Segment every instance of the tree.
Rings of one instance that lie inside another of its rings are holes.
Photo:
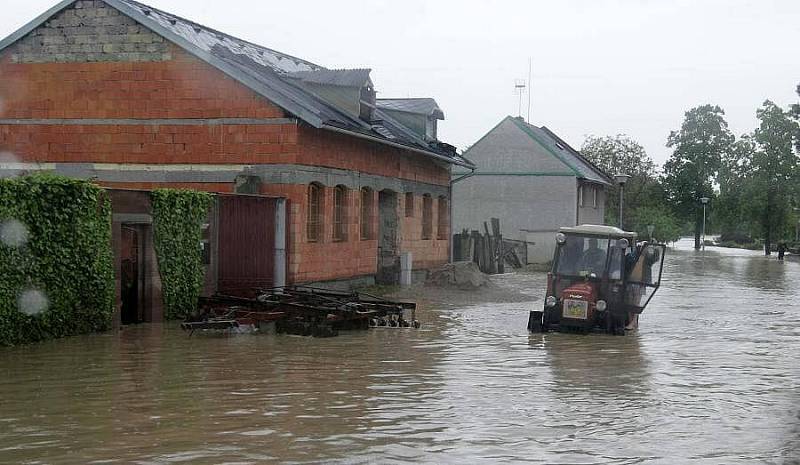
[[[719,106],[709,105],[702,105],[687,111],[680,131],[672,131],[668,137],[667,146],[675,150],[664,166],[665,184],[669,198],[681,218],[685,220],[692,218],[694,223],[695,248],[699,250],[702,219],[702,210],[699,200],[704,197],[712,198],[714,191],[713,187],[722,163],[723,156],[731,150],[734,139],[724,118],[724,112]]]
[[[760,199],[760,218],[764,240],[765,254],[769,255],[772,242],[776,235],[782,235],[791,211],[791,203],[798,175],[798,158],[794,151],[794,146],[798,132],[798,124],[791,119],[791,114],[767,99],[757,112],[757,116],[760,121],[759,127],[755,130],[753,138],[758,148],[752,155],[749,170],[755,184],[763,194]]]
[[[653,238],[658,241],[664,243],[677,241],[681,235],[681,228],[677,220],[672,213],[668,206],[664,205],[658,206],[645,206],[637,209],[631,219],[632,229],[637,232],[640,238],[649,239],[650,235],[648,225],[653,227]]]
[[[624,173],[631,176],[625,187],[624,218],[626,222],[626,226],[630,224],[636,209],[644,206],[661,204],[664,199],[663,191],[658,183],[656,167],[653,161],[647,154],[643,146],[628,136],[621,135],[600,137],[589,135],[582,145],[581,153],[594,164],[608,174],[612,176],[617,173]],[[619,187],[615,184],[608,189],[606,209],[606,223],[616,225],[618,221],[619,209]]]
[[[721,165],[718,174],[719,193],[714,203],[713,226],[721,234],[724,239],[742,243],[749,242],[754,235],[753,220],[753,208],[757,198],[760,194],[751,181],[751,170],[752,156],[756,149],[756,144],[752,135],[744,135],[732,145],[732,149],[722,157]]]

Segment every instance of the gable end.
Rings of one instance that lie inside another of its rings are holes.
[[[103,0],[78,0],[61,10],[17,41],[10,49],[10,58],[13,63],[138,62],[166,61],[172,59],[169,45],[162,37],[116,9],[107,5]]]

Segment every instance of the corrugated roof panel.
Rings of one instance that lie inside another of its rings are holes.
[[[361,87],[370,82],[370,69],[320,69],[311,71],[299,71],[288,74],[289,77],[299,79],[303,81],[318,84],[351,87]]]
[[[443,119],[444,115],[441,109],[433,98],[413,98],[393,99],[388,98],[384,99],[377,99],[375,104],[379,107],[388,110],[402,111],[410,113],[422,114],[427,116],[438,115]]]

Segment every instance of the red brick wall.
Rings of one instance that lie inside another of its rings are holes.
[[[449,184],[449,171],[424,155],[345,135],[301,125],[298,131],[298,163],[354,170],[372,174],[399,178],[444,186]]]
[[[375,274],[377,265],[378,239],[362,240],[360,236],[360,191],[348,189],[347,202],[347,239],[343,241],[333,241],[333,191],[335,186],[326,186],[324,192],[322,233],[320,240],[311,243],[307,237],[306,221],[308,213],[307,208],[308,186],[292,184],[270,184],[262,186],[262,193],[269,195],[282,195],[288,197],[290,206],[289,273],[294,282],[305,282],[338,279]],[[373,191],[373,201],[377,207],[377,193]],[[373,217],[373,227],[377,229],[377,219]]]
[[[10,56],[13,47],[0,57],[0,118],[34,119],[107,119],[218,118],[281,118],[286,116],[282,110],[209,65],[174,47],[172,61],[156,62],[52,63],[24,64],[11,63]],[[0,125],[0,150],[9,151],[22,161],[147,163],[294,163],[298,129],[295,124],[277,125],[160,125]]]
[[[191,125],[0,125],[0,150],[10,152],[23,161],[122,163],[155,164],[184,163],[205,164],[293,163],[295,158],[296,124],[278,125],[217,125],[213,126]]]
[[[405,203],[406,199],[404,194],[400,202],[402,206],[400,210],[401,230],[400,239],[401,251],[412,253],[413,269],[428,269],[447,262],[449,255],[449,240],[438,240],[438,220],[439,211],[436,196],[433,196],[433,227],[431,239],[422,240],[422,221],[423,199],[422,195],[414,195],[413,199],[414,205],[413,217],[406,217]]]
[[[12,46],[0,55],[0,95],[4,102],[0,118],[207,118],[232,117],[265,118],[284,117],[282,110],[216,69],[172,45],[172,60],[157,62],[46,63],[20,64],[11,62]]]
[[[366,241],[360,237],[361,212],[360,191],[353,189],[348,190],[347,215],[347,241],[333,241],[333,191],[335,186],[326,186],[323,207],[323,231],[320,240],[311,243],[308,239],[306,230],[308,185],[271,184],[262,186],[262,193],[269,195],[282,195],[287,197],[291,206],[289,273],[294,282],[309,282],[375,274],[377,270],[378,192],[372,191],[374,212],[371,227],[376,236]],[[449,255],[449,241],[437,239],[438,202],[433,202],[434,227],[432,240],[422,240],[422,196],[414,195],[415,213],[413,217],[405,217],[405,196],[399,193],[398,216],[400,223],[400,252],[412,252],[413,269],[427,269],[446,263]]]
[[[160,164],[178,163],[207,164],[243,164],[258,163],[299,164],[336,168],[444,186],[450,181],[447,169],[420,154],[300,124],[265,125],[0,125],[0,152],[9,151],[20,161]],[[24,64],[12,63],[9,56],[13,47],[0,55],[0,118],[35,119],[286,118],[284,111],[209,65],[172,46],[172,61],[150,62],[55,63]],[[377,266],[377,240],[361,240],[359,228],[359,200],[357,191],[350,191],[348,241],[334,242],[332,236],[332,186],[326,186],[324,234],[321,242],[309,243],[305,236],[307,185],[263,185],[263,193],[285,196],[291,200],[290,278],[296,282],[324,280],[374,274]],[[446,241],[420,241],[421,197],[416,197],[420,205],[415,218],[406,219],[402,207],[398,213],[401,223],[401,248],[414,254],[415,268],[432,266],[448,259]],[[232,192],[232,183],[149,183],[133,180],[123,183],[103,183],[111,187],[146,189],[158,187],[181,187],[220,192]]]

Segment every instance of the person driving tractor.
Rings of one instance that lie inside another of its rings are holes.
[[[598,275],[602,274],[606,263],[606,251],[599,248],[597,238],[588,238],[588,249],[583,254],[579,263],[579,270],[597,274]]]

